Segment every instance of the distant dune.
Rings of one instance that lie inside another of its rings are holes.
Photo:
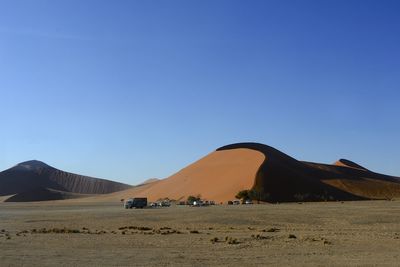
[[[369,170],[365,168],[358,164],[346,159],[341,159],[337,161],[333,164],[337,166],[338,166],[354,168],[363,170],[367,171]]]
[[[151,178],[149,179],[148,179],[141,183],[142,184],[147,184],[156,182],[160,180],[161,179],[155,178]]]
[[[95,198],[99,200],[104,199],[113,200],[137,196],[146,196],[152,201],[163,198],[179,200],[184,200],[190,195],[200,195],[202,198],[222,202],[233,199],[240,190],[253,189],[261,200],[269,202],[319,201],[357,200],[376,199],[390,199],[400,197],[400,178],[374,173],[351,161],[342,159],[332,165],[299,161],[269,146],[256,143],[239,143],[222,147],[196,162],[181,170],[177,173],[165,179],[157,181],[112,194]]]
[[[132,186],[107,180],[89,177],[66,172],[59,170],[39,161],[34,160],[21,163],[11,168],[0,173],[0,196],[14,195],[4,201],[40,201],[80,197],[84,197],[90,194],[105,194],[127,189]]]

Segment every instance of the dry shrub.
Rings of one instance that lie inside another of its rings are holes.
[[[218,237],[214,237],[210,239],[210,242],[215,243],[219,242],[219,238]]]

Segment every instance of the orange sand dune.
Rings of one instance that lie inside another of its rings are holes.
[[[260,165],[265,159],[264,155],[256,151],[247,149],[238,149],[227,151],[215,151],[202,159],[173,175],[167,179],[161,181],[148,189],[141,192],[143,194],[149,194],[150,198],[154,200],[167,197],[178,200],[184,200],[191,195],[199,195],[205,199],[219,201],[225,201],[229,199],[234,199],[234,197],[239,190],[250,189],[254,184],[254,178]]]
[[[353,200],[376,199],[383,199],[400,197],[400,178],[378,174],[370,171],[353,162],[346,160],[341,160],[334,165],[323,164],[299,161],[269,146],[255,143],[240,143],[222,147],[202,159],[183,169],[170,177],[145,186],[130,189],[112,194],[115,199],[116,195],[121,198],[146,196],[152,201],[166,197],[177,200],[184,200],[190,195],[201,195],[203,198],[220,202],[233,199],[237,192],[244,189],[253,189],[257,194],[259,199],[270,202],[311,201]]]
[[[132,197],[146,196],[151,201],[166,197],[176,200],[184,200],[191,195],[195,196],[200,195],[203,199],[213,200],[218,202],[233,199],[239,190],[250,189],[254,184],[254,178],[259,167],[265,158],[263,154],[257,151],[248,149],[234,149],[236,150],[218,151],[213,152],[196,162],[181,170],[168,178],[123,191],[103,196],[92,198],[92,200],[121,199]]]

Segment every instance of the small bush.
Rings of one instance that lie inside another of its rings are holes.
[[[137,229],[143,231],[148,231],[153,229],[149,227],[148,227],[137,227]]]
[[[210,241],[213,243],[217,243],[219,241],[218,237],[213,237],[215,238],[211,238]]]
[[[258,240],[269,239],[269,237],[260,235],[261,234],[256,234],[258,235],[251,235],[251,237]]]
[[[232,237],[226,236],[225,238],[225,242],[229,244],[239,244],[238,240],[237,239]]]
[[[268,232],[277,232],[281,230],[277,228],[271,228],[265,231]]]
[[[227,241],[228,244],[239,244],[238,240],[235,238],[230,237]]]

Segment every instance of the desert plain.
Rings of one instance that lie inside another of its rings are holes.
[[[98,202],[60,201],[17,203],[0,203],[0,266],[218,266],[395,266],[400,264],[400,201],[388,201],[323,202],[240,205],[236,206],[220,205],[205,207],[173,206],[162,208],[134,209],[124,209],[119,202]]]

